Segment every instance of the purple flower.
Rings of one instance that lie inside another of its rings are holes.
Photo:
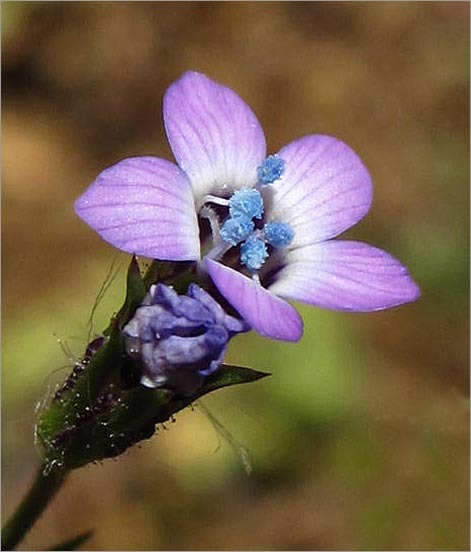
[[[103,171],[76,203],[76,213],[106,240],[124,251],[162,260],[195,260],[206,271],[224,297],[257,332],[271,338],[296,341],[302,336],[302,321],[296,310],[282,299],[291,299],[334,310],[373,311],[389,308],[415,300],[420,292],[402,264],[388,253],[360,242],[331,240],[361,220],[369,210],[372,198],[372,184],[367,170],[357,155],[340,140],[325,135],[310,135],[291,142],[274,155],[267,156],[264,133],[254,113],[233,91],[196,72],[187,72],[169,87],[164,98],[163,114],[166,132],[178,166],[160,158],[140,157],[126,159]],[[206,218],[206,226],[198,226]]]
[[[179,393],[190,394],[200,385],[204,377],[214,372],[222,363],[229,340],[238,333],[248,331],[249,327],[245,322],[226,314],[220,305],[206,292],[195,284],[190,284],[187,295],[179,295],[169,286],[160,284],[152,286],[142,305],[136,311],[135,315],[123,329],[127,353],[139,361],[142,369],[141,383],[148,387],[166,387]]]

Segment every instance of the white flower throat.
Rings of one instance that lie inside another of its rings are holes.
[[[263,224],[263,217],[265,209],[262,194],[260,190],[278,180],[283,175],[285,161],[276,155],[270,155],[257,169],[258,182],[256,187],[236,190],[231,197],[227,199],[211,195],[204,196],[199,214],[203,218],[208,219],[212,235],[213,245],[207,256],[213,259],[218,260],[233,247],[240,246],[240,263],[257,279],[258,270],[263,266],[269,257],[271,248],[281,249],[287,246],[293,241],[294,231],[288,224],[281,222],[271,222]],[[228,208],[228,214],[221,226],[218,214],[208,203]]]

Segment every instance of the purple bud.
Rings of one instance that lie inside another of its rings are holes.
[[[206,292],[195,284],[191,284],[186,295],[178,295],[173,288],[162,284],[152,286],[142,305],[136,311],[135,315],[123,329],[127,353],[139,362],[142,370],[141,383],[148,387],[164,387],[187,396],[197,389],[205,376],[215,371],[222,363],[228,342],[236,334],[250,329],[246,323],[225,313],[221,306]]]

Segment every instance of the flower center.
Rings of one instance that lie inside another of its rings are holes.
[[[294,237],[294,231],[288,224],[276,221],[265,223],[263,219],[264,211],[264,204],[262,194],[260,190],[279,179],[284,171],[284,160],[275,155],[271,155],[257,168],[258,182],[255,188],[237,189],[229,199],[207,196],[204,201],[228,208],[228,214],[221,227],[216,212],[206,205],[200,210],[200,215],[209,219],[213,240],[213,249],[209,252],[208,257],[216,259],[221,258],[230,248],[240,246],[240,263],[244,266],[257,278],[257,271],[264,265],[273,249],[280,249],[289,245]]]

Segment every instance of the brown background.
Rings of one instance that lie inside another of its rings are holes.
[[[162,126],[161,101],[165,88],[185,70],[196,69],[233,88],[253,107],[265,129],[270,152],[304,133],[327,133],[345,140],[360,154],[374,178],[375,198],[370,215],[348,234],[390,251],[407,265],[424,292],[417,303],[382,313],[355,315],[302,307],[307,332],[297,345],[270,342],[253,334],[232,342],[229,361],[271,371],[273,376],[246,389],[222,391],[205,402],[213,414],[250,452],[254,472],[247,476],[235,451],[223,440],[217,453],[218,437],[201,408],[178,415],[177,423],[119,459],[76,472],[22,546],[36,551],[87,529],[96,530],[89,549],[295,549],[299,550],[382,549],[469,549],[468,444],[468,158],[469,4],[446,2],[310,3],[265,2],[89,3],[2,2],[3,313],[3,516],[9,514],[24,492],[39,461],[32,440],[35,403],[66,373],[70,358],[83,350],[92,303],[114,258],[124,268],[128,256],[115,253],[73,214],[73,201],[103,168],[128,155],[152,154],[171,158]],[[123,270],[99,306],[94,328],[99,331],[123,297]],[[57,335],[72,352],[64,354],[57,342]]]

